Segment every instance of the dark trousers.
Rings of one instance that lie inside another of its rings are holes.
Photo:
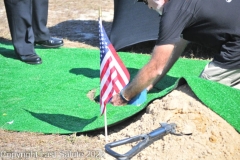
[[[41,41],[48,40],[50,37],[49,31],[47,27],[46,28],[47,23],[48,11],[48,0],[4,0],[7,16],[10,31],[14,48],[16,54],[20,55],[26,55],[35,54],[34,45],[34,41]]]

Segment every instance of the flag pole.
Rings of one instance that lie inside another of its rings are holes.
[[[104,119],[105,123],[105,141],[107,145],[108,142],[108,135],[107,122],[107,107],[105,107]]]
[[[108,142],[108,135],[107,122],[107,107],[105,107],[104,116],[104,121],[105,125],[104,123],[105,129],[105,141],[107,145]],[[102,11],[100,6],[99,8],[99,20],[101,23],[102,25]]]
[[[99,19],[101,19],[102,15],[102,11],[100,6],[99,8]]]

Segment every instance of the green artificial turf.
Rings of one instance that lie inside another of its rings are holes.
[[[95,50],[76,48],[46,49],[38,48],[36,50],[43,60],[43,64],[39,65],[29,65],[19,61],[15,55],[11,44],[0,44],[0,125],[1,129],[17,131],[24,131],[35,132],[64,134],[76,132],[84,132],[99,129],[104,127],[104,116],[100,116],[100,106],[97,102],[100,84],[99,73],[99,51]],[[148,103],[171,92],[178,84],[184,78],[198,98],[206,105],[222,117],[238,131],[240,131],[240,91],[223,85],[198,78],[202,69],[208,61],[183,59],[179,59],[172,69],[158,84],[155,89],[148,93],[147,101],[139,107],[134,106],[114,107],[110,104],[107,105],[107,121],[110,126],[132,116],[145,108]],[[132,78],[143,65],[150,59],[150,55],[126,53],[119,53],[120,57],[128,69]],[[94,89],[96,90],[95,101],[88,98],[87,93]]]

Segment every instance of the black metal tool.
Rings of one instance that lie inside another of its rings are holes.
[[[145,148],[151,144],[155,141],[161,138],[169,133],[176,135],[183,135],[181,134],[177,134],[175,130],[176,126],[176,124],[174,123],[169,124],[165,123],[161,123],[161,127],[147,134],[144,134],[128,138],[118,141],[110,143],[105,145],[105,151],[109,154],[114,157],[118,160],[129,160],[138,153]],[[129,151],[128,152],[124,154],[120,154],[112,150],[111,148],[119,146],[125,144],[134,142],[138,142],[136,141],[141,141]]]

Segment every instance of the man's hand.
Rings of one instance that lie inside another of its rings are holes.
[[[111,100],[110,103],[114,105],[115,106],[122,106],[127,105],[128,102],[126,101],[121,98],[120,93],[119,93],[115,95],[114,95]]]

